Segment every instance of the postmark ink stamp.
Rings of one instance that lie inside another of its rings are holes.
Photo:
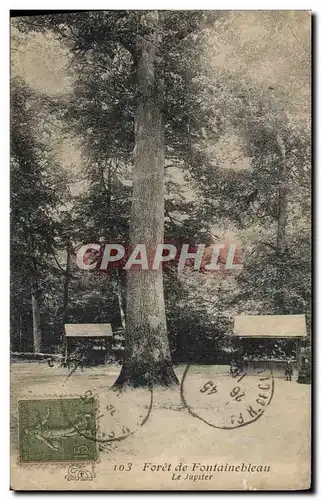
[[[206,377],[203,375],[198,378],[197,382],[189,383],[191,365],[186,366],[181,385],[181,399],[191,415],[201,420],[210,426],[221,429],[234,429],[248,425],[256,421],[262,416],[272,400],[274,391],[274,380],[272,370],[268,368],[257,368],[248,373],[245,368],[238,368],[225,373],[215,373],[215,366],[210,367],[213,373]]]
[[[152,410],[153,400],[153,392],[151,388],[149,391],[142,391],[142,398],[137,398],[135,391],[129,390],[125,391],[115,390],[110,390],[100,391],[99,395],[95,395],[91,390],[87,390],[81,398],[85,406],[90,403],[95,398],[97,402],[96,409],[96,430],[95,434],[88,432],[88,429],[80,432],[88,439],[97,443],[97,447],[98,451],[111,452],[120,440],[122,441],[134,433],[147,422]]]

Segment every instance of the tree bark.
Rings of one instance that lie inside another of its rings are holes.
[[[118,272],[116,276],[117,284],[117,295],[120,313],[121,324],[124,331],[125,331],[126,327],[126,320],[124,304],[123,296],[123,292],[121,284],[121,281],[119,277],[119,273]]]
[[[71,249],[71,243],[68,241],[66,250],[67,254],[66,266],[65,275],[64,285],[63,302],[63,320],[64,324],[67,323],[68,315],[69,292],[70,273],[71,255],[70,253]]]
[[[285,252],[285,237],[286,219],[287,197],[287,179],[286,158],[285,147],[284,142],[281,136],[278,136],[278,143],[281,155],[281,172],[279,188],[278,220],[277,235],[277,249],[280,254]]]
[[[284,141],[281,135],[277,135],[277,140],[280,152],[281,159],[280,170],[280,178],[278,198],[278,210],[277,233],[277,242],[276,246],[277,250],[277,277],[276,281],[277,285],[276,298],[276,311],[280,314],[284,314],[284,276],[285,254],[285,242],[287,211],[287,177],[286,154]]]
[[[132,205],[130,228],[130,244],[133,248],[137,244],[144,243],[147,251],[156,249],[156,245],[163,243],[164,231],[164,128],[162,112],[163,102],[163,84],[157,68],[157,47],[160,41],[158,30],[159,19],[157,11],[145,13],[144,26],[147,33],[144,37],[136,37],[136,76],[137,104],[135,116],[135,139]],[[118,387],[126,384],[135,386],[170,385],[178,383],[172,364],[167,332],[164,298],[162,270],[144,270],[131,268],[127,273],[125,358],[120,375],[115,383]]]
[[[40,353],[42,345],[42,337],[40,321],[39,300],[38,280],[36,275],[37,269],[36,262],[34,258],[33,263],[34,270],[33,275],[31,281],[31,299],[32,311],[33,329],[33,333],[34,353]]]

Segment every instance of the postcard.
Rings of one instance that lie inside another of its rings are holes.
[[[309,490],[311,483],[311,11],[91,10],[85,11],[11,12],[10,186],[11,190],[11,489],[19,491],[57,490],[144,491]]]

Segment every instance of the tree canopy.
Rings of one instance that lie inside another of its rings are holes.
[[[247,58],[233,68],[231,63],[213,66],[213,58],[232,57],[221,41],[228,40],[237,51],[246,50],[246,43],[239,49],[234,17],[229,13],[194,11],[165,11],[159,13],[155,69],[163,97],[161,107],[164,124],[165,188],[165,241],[187,242],[191,245],[238,239],[245,250],[243,271],[236,275],[219,273],[211,276],[190,272],[180,275],[165,268],[165,302],[170,344],[175,359],[187,359],[183,338],[189,338],[197,353],[214,345],[217,352],[227,348],[235,313],[267,314],[280,313],[280,303],[283,314],[310,313],[310,132],[308,119],[289,106],[291,91],[250,77],[246,72]],[[147,11],[94,11],[18,18],[15,24],[21,37],[51,34],[68,51],[71,91],[55,95],[39,95],[19,79],[12,82],[11,154],[12,158],[12,261],[14,338],[19,338],[20,320],[27,313],[31,325],[31,306],[26,278],[31,254],[37,261],[42,329],[60,331],[63,318],[63,289],[69,276],[68,320],[105,322],[117,305],[116,295],[120,285],[122,298],[125,302],[125,278],[120,272],[98,274],[81,272],[72,261],[70,269],[66,269],[66,252],[68,240],[74,246],[88,242],[128,242],[131,218],[133,156],[135,152],[135,113],[142,96],[138,94],[136,76],[141,40],[148,40],[155,27]],[[82,164],[71,180],[66,177],[46,137],[39,142],[37,125],[44,115],[48,118],[51,134],[58,123],[62,133],[76,138],[82,150]],[[75,183],[75,177],[86,186],[71,197],[65,189]],[[281,225],[284,234],[282,252],[278,249],[277,235]],[[44,339],[48,349],[59,340],[51,335]],[[280,201],[284,198],[285,221],[280,223]],[[25,339],[16,348],[28,350],[27,335]],[[292,36],[280,28],[281,36],[286,40]]]

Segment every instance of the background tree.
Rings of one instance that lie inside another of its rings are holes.
[[[184,77],[171,72],[165,70],[174,63],[171,59],[179,60],[179,55],[184,53],[188,45],[196,46],[195,31],[205,19],[205,12],[190,12],[181,14],[179,29],[174,13],[116,11],[112,13],[83,13],[75,15],[65,14],[32,19],[20,24],[36,29],[52,29],[66,41],[76,57],[88,55],[104,67],[104,78],[108,80],[108,67],[111,63],[117,66],[121,60],[120,71],[126,71],[126,78],[122,83],[114,70],[111,76],[115,83],[111,88],[112,99],[99,103],[109,110],[110,122],[119,127],[119,117],[115,110],[128,115],[131,119],[126,121],[133,124],[135,132],[126,136],[125,144],[131,141],[134,146],[134,159],[132,197],[132,209],[130,223],[130,241],[132,245],[142,240],[151,249],[163,241],[164,225],[164,177],[165,155],[165,130],[175,143],[174,152],[181,139],[178,132],[187,112],[186,102],[192,102],[191,97],[184,101],[184,85],[180,84],[186,80],[187,66],[185,58]],[[167,333],[162,278],[162,271],[153,271],[129,272],[127,277],[126,354],[118,384],[131,383],[141,385],[155,383],[167,384],[178,383],[172,368]],[[187,129],[182,131],[181,136],[189,137],[196,124],[191,122],[195,115],[191,112]],[[99,99],[104,86],[98,86],[93,81],[94,101]],[[115,103],[114,93],[120,90],[127,102]],[[101,157],[116,153],[108,142]],[[175,108],[182,110],[178,119],[175,115]],[[177,97],[177,86],[183,87]],[[116,142],[120,143],[119,129]],[[167,110],[165,114],[165,95]],[[126,56],[121,53],[126,49]]]
[[[231,274],[212,276],[190,272],[178,275],[171,269],[164,269],[166,314],[170,345],[176,361],[189,355],[181,349],[188,334],[201,359],[215,345],[217,359],[227,347],[235,313],[309,313],[310,302],[309,267],[310,196],[309,125],[302,110],[305,98],[300,89],[294,90],[293,82],[305,84],[304,70],[308,57],[297,49],[295,60],[284,78],[276,85],[269,85],[270,73],[264,69],[267,44],[266,31],[272,30],[273,13],[250,14],[261,28],[260,43],[255,54],[250,43],[254,33],[248,33],[249,40],[239,39],[238,23],[241,13],[220,15],[213,24],[205,24],[203,12],[165,12],[160,22],[149,26],[144,13],[117,11],[42,16],[18,23],[21,29],[45,30],[47,41],[49,29],[70,51],[72,92],[60,95],[56,102],[47,99],[43,111],[50,120],[56,115],[67,132],[80,140],[83,153],[82,166],[83,188],[70,206],[76,221],[71,233],[73,243],[128,241],[131,215],[133,152],[135,145],[135,115],[140,96],[137,92],[137,60],[133,35],[148,39],[153,30],[159,29],[156,63],[157,77],[163,80],[164,162],[165,198],[164,202],[165,240],[191,244],[238,240],[247,248],[244,270],[238,277]],[[72,262],[72,276],[69,281],[68,320],[109,322],[116,292],[120,286],[125,304],[125,278],[115,270],[100,274],[78,272]],[[284,143],[286,156],[285,216],[283,226],[284,258],[279,258],[276,251],[279,210],[282,155],[279,145],[280,136]],[[287,26],[282,26],[282,16],[275,20],[278,31],[276,38],[268,37],[269,50],[276,50],[284,65],[293,51]],[[62,285],[51,294],[50,302],[61,304]],[[288,72],[296,72],[297,78],[289,83]],[[60,263],[65,272],[64,249]],[[64,282],[66,273],[58,278]]]
[[[65,192],[64,179],[58,170],[52,154],[46,145],[37,136],[38,125],[37,120],[37,96],[20,79],[13,79],[11,87],[11,250],[11,279],[12,305],[11,309],[12,329],[12,341],[15,347],[21,349],[25,334],[25,325],[32,325],[33,339],[32,344],[35,352],[40,352],[43,344],[41,319],[41,312],[44,307],[45,296],[44,289],[45,282],[50,280],[54,267],[52,262],[54,253],[57,249],[57,239],[60,228],[60,212],[61,198]]]

